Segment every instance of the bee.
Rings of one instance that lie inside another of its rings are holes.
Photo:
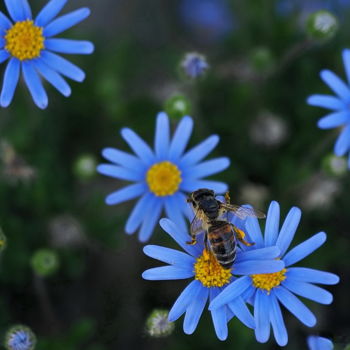
[[[225,198],[226,203],[216,200],[214,191],[207,189],[198,189],[190,194],[187,200],[191,205],[195,213],[195,216],[191,223],[190,229],[191,241],[185,243],[192,245],[196,244],[196,235],[203,231],[205,232],[204,241],[205,247],[207,251],[212,253],[218,262],[223,268],[228,269],[233,265],[236,257],[236,253],[237,239],[246,246],[250,246],[254,244],[248,242],[244,239],[245,233],[229,221],[228,214],[232,213],[242,220],[248,217],[265,218],[265,214],[252,208],[247,208],[230,203],[230,197],[227,191]]]

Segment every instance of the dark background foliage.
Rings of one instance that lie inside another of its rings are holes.
[[[213,1],[219,8],[208,15],[199,10],[201,1],[142,1],[136,0],[70,1],[66,11],[86,5],[93,10],[90,18],[67,33],[67,37],[92,40],[96,46],[95,54],[71,58],[87,72],[84,84],[72,83],[73,95],[67,100],[47,85],[50,101],[48,109],[42,112],[35,107],[23,83],[18,88],[11,107],[0,110],[0,140],[2,147],[0,194],[0,224],[9,242],[1,256],[0,287],[0,328],[2,335],[11,324],[21,323],[31,326],[38,338],[38,349],[63,350],[162,349],[276,349],[275,343],[257,344],[252,331],[233,320],[230,324],[228,341],[222,342],[216,339],[208,311],[203,314],[196,332],[191,336],[183,335],[182,320],[177,321],[175,333],[163,340],[147,337],[144,326],[148,314],[155,308],[170,308],[187,281],[152,282],[141,279],[142,271],[157,264],[144,256],[137,237],[124,235],[124,223],[132,207],[132,203],[107,208],[103,198],[124,183],[98,175],[86,179],[77,169],[77,162],[83,154],[100,161],[100,150],[108,145],[129,151],[119,134],[120,127],[129,126],[152,144],[156,113],[163,109],[166,100],[175,94],[182,94],[190,101],[195,125],[191,146],[214,133],[220,135],[221,141],[212,156],[229,156],[231,167],[216,178],[229,183],[233,202],[248,202],[265,211],[271,199],[280,201],[283,218],[292,205],[303,208],[303,217],[293,244],[299,243],[320,230],[328,233],[327,243],[303,262],[304,266],[333,271],[341,276],[341,284],[329,287],[335,300],[330,307],[306,302],[318,317],[315,329],[307,329],[286,311],[285,316],[290,339],[287,349],[306,348],[305,338],[309,334],[320,334],[332,338],[339,348],[350,342],[348,289],[350,272],[349,248],[350,242],[350,181],[348,170],[343,176],[334,176],[325,170],[325,158],[331,153],[338,130],[319,130],[315,123],[326,111],[306,105],[306,97],[313,93],[329,93],[319,77],[320,69],[328,68],[345,77],[340,52],[350,43],[349,6],[343,1],[308,1],[308,7],[301,1]],[[339,17],[340,27],[335,37],[326,42],[312,42],[305,31],[305,15],[310,8],[330,8]],[[185,81],[179,73],[179,62],[186,51],[198,51],[206,55],[211,67],[207,75],[197,82]],[[60,262],[58,271],[50,277],[41,278],[34,273],[30,263],[33,253],[39,248],[49,248],[57,252]],[[150,243],[174,245],[158,228]],[[16,153],[14,162],[6,162],[5,151],[10,146]],[[31,2],[35,13],[46,1]]]

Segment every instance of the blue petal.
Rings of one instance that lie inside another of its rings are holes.
[[[291,265],[301,260],[323,245],[326,240],[327,236],[324,232],[319,232],[307,240],[300,244],[295,247],[288,252],[283,259],[285,263],[286,267]]]
[[[8,63],[4,74],[4,78],[3,83],[0,99],[0,103],[2,107],[8,107],[11,102],[13,98],[16,87],[18,83],[20,72],[20,62],[17,58],[12,58]]]
[[[159,160],[163,160],[167,158],[168,156],[169,143],[170,137],[170,133],[169,120],[167,114],[163,112],[162,112],[157,115],[156,129],[155,134],[154,146],[155,152]]]
[[[348,162],[348,167],[350,170],[350,155],[349,153]]]
[[[342,156],[349,150],[350,146],[350,125],[347,125],[341,132],[341,133],[336,142],[334,149],[334,153],[338,156]]]
[[[193,245],[188,245],[186,242],[190,241],[190,236],[187,231],[184,231],[179,228],[175,223],[168,219],[164,218],[160,220],[160,225],[163,229],[165,231],[188,253],[195,257],[199,256],[204,248],[203,245],[200,249],[199,244]]]
[[[141,242],[145,242],[149,239],[152,234],[155,227],[159,220],[163,206],[163,198],[158,198],[154,197],[154,201],[153,203],[149,202],[149,207],[150,209],[145,218],[141,226],[139,233],[139,239]]]
[[[0,50],[0,64],[2,63],[10,57],[10,53],[9,55],[8,51],[4,50]]]
[[[169,312],[168,319],[171,322],[176,321],[186,310],[188,306],[194,298],[196,298],[198,294],[203,288],[202,284],[198,281],[194,280],[185,288],[177,299]]]
[[[222,307],[215,310],[211,311],[211,315],[213,322],[215,331],[218,338],[223,341],[227,339],[228,333],[227,321],[227,316],[226,307]],[[210,301],[212,300],[219,294],[220,290],[219,288],[211,288],[210,287],[209,292]]]
[[[5,31],[7,31],[11,26],[12,28],[12,24],[11,22],[6,15],[4,15],[1,11],[0,14],[0,31],[1,35],[4,35]]]
[[[209,310],[213,310],[223,306],[233,301],[233,300],[241,295],[251,286],[251,279],[249,276],[245,276],[237,279],[226,287],[214,300],[210,303]]]
[[[4,0],[7,10],[14,22],[26,20],[25,15],[22,0]]]
[[[147,189],[145,184],[143,183],[139,183],[135,184],[132,184],[112,193],[106,197],[106,204],[111,205],[119,204],[120,203],[134,198],[139,196],[144,193]]]
[[[44,109],[48,106],[48,98],[41,81],[39,76],[34,67],[34,63],[31,61],[23,61],[22,65],[23,75],[26,84],[28,88],[35,103],[39,108]]]
[[[256,326],[255,331],[255,335],[258,342],[263,343],[267,342],[270,336],[270,320],[269,316],[270,306],[270,296],[264,291],[258,289],[255,296],[254,309],[254,317]]]
[[[189,180],[185,179],[182,183],[181,182],[180,189],[187,192],[191,192],[196,190],[200,188],[207,188],[211,189],[215,192],[218,193],[222,193],[226,192],[228,188],[227,184],[226,184],[222,182],[206,180]]]
[[[271,259],[279,257],[280,253],[279,248],[275,246],[270,246],[272,247],[261,248],[248,251],[237,252],[236,260],[235,262],[237,263],[245,261],[254,260],[260,260]]]
[[[142,273],[142,277],[147,280],[172,280],[185,279],[189,278],[193,276],[193,272],[190,270],[172,266],[161,266],[163,267],[158,267],[149,269],[145,271]]]
[[[348,86],[336,75],[332,72],[328,70],[322,70],[320,74],[322,79],[342,100],[349,101],[350,97],[350,91]]]
[[[55,17],[57,16],[64,6],[66,4],[67,0],[51,0],[44,6],[37,16],[35,20],[35,23],[37,26],[44,27]]]
[[[20,1],[22,4],[22,10],[24,18],[25,19],[32,19],[32,14],[30,6],[27,0],[20,0]]]
[[[293,294],[283,287],[279,286],[274,288],[274,292],[277,297],[282,304],[297,318],[305,325],[309,327],[313,327],[316,323],[316,319],[313,313]]]
[[[182,212],[188,220],[190,222],[193,220],[194,214],[193,210],[187,202],[187,197],[181,192],[177,192],[174,196],[174,197],[178,203],[178,205]],[[185,206],[184,204],[185,202]]]
[[[46,37],[51,37],[60,33],[70,28],[83,20],[90,15],[90,10],[87,8],[81,8],[79,9],[74,11],[60,17],[54,20],[50,23],[44,28],[43,35]]]
[[[121,166],[106,164],[101,164],[97,167],[97,171],[101,174],[115,178],[116,178],[129,181],[138,181],[136,182],[143,180],[143,174],[138,171],[130,170],[132,169],[127,169]]]
[[[4,48],[5,44],[5,39],[2,37],[0,37],[0,49]]]
[[[135,232],[144,220],[145,217],[148,212],[150,205],[149,204],[152,199],[154,196],[150,193],[146,193],[140,198],[134,207],[126,223],[125,230],[127,234],[131,234]]]
[[[329,109],[336,110],[344,109],[346,106],[344,102],[340,99],[336,97],[329,95],[313,95],[309,97],[308,96],[307,103],[310,105],[321,107]]]
[[[281,271],[285,266],[283,261],[274,259],[269,260],[252,260],[234,263],[232,271],[233,274],[242,275],[263,274],[268,273],[272,273]]]
[[[181,162],[181,166],[184,167],[195,164],[203,159],[215,148],[219,141],[219,137],[216,135],[212,135],[196,146],[184,154],[180,162]]]
[[[248,217],[246,221],[246,225],[245,225],[247,232],[251,240],[251,242],[255,242],[254,247],[252,247],[252,249],[265,247],[264,246],[263,237],[261,231],[257,218],[252,217]]]
[[[228,303],[228,306],[231,310],[243,324],[252,329],[256,328],[255,327],[255,323],[254,319],[244,301],[242,297],[238,297]]]
[[[183,176],[187,179],[195,179],[204,177],[209,176],[215,174],[224,170],[230,165],[230,161],[229,159],[225,157],[220,157],[222,158],[218,158],[203,162],[195,166],[191,167],[185,168],[183,172]]]
[[[195,330],[197,326],[202,313],[208,298],[209,290],[208,288],[202,287],[196,297],[192,300],[187,309],[186,312],[183,325],[184,333],[188,334],[192,334]]]
[[[181,119],[181,120],[176,130],[170,145],[169,152],[169,158],[177,160],[182,154],[184,151],[186,147],[192,132],[193,126],[193,121],[191,117],[186,116]]]
[[[140,159],[144,161],[144,163],[148,164],[152,163],[155,159],[155,157],[152,151],[145,141],[132,130],[128,128],[124,128],[121,130],[121,134],[124,139],[128,144],[133,151],[138,155]]]
[[[329,114],[319,120],[317,124],[319,128],[324,129],[328,129],[337,127],[349,122],[350,120],[350,112],[345,110],[346,111],[342,111]]]
[[[288,289],[292,292],[302,297],[312,300],[321,304],[328,304],[332,303],[333,299],[332,294],[325,290],[321,288],[308,283],[303,282],[299,282],[295,280],[288,278],[282,282],[283,286]]]
[[[85,73],[78,67],[67,60],[49,51],[43,50],[41,53],[41,60],[47,65],[54,70],[63,75],[73,80],[78,82],[82,82],[85,78]]]
[[[177,267],[186,268],[192,271],[192,275],[194,274],[193,267],[195,260],[193,257],[185,253],[170,248],[154,245],[148,245],[143,248],[143,252],[150,257]]]
[[[308,268],[298,267],[287,268],[286,276],[291,279],[299,281],[329,285],[333,285],[339,283],[339,277],[335,274],[323,271]]]
[[[182,197],[179,197],[177,192],[175,194],[171,196],[167,196],[165,199],[165,209],[167,217],[174,222],[176,222],[179,227],[180,230],[185,231],[187,230],[187,226],[182,213],[183,209],[182,207],[187,206],[187,205],[186,201],[182,202]]]
[[[288,335],[283,318],[279,304],[277,300],[273,291],[272,289],[270,296],[270,322],[273,330],[274,336],[279,346],[285,346],[288,342]]]
[[[350,83],[350,50],[348,49],[344,49],[342,52],[342,54],[343,62],[347,78],[348,83]]]
[[[76,40],[57,38],[53,38],[55,39],[46,39],[45,42],[45,49],[60,53],[69,54],[91,54],[94,50],[94,46],[91,42],[87,41]]]
[[[278,238],[276,244],[280,249],[281,253],[281,256],[283,256],[287,250],[290,244],[293,239],[301,217],[301,212],[299,208],[295,207],[293,207],[289,212],[284,222],[282,227]]]
[[[127,168],[134,170],[145,170],[145,167],[141,160],[133,155],[130,154],[113,148],[105,148],[102,152],[103,157],[108,160],[116,164],[118,164],[126,167]]]
[[[70,96],[71,92],[70,86],[67,83],[57,72],[49,67],[39,59],[37,60],[33,60],[35,67],[40,74],[53,86],[66,97]]]
[[[280,207],[277,201],[272,201],[269,207],[267,215],[264,239],[265,237],[265,246],[271,246],[275,245],[278,237],[279,228],[280,212]]]
[[[307,339],[307,343],[310,350],[333,350],[334,348],[332,341],[326,338],[317,336],[309,336]]]

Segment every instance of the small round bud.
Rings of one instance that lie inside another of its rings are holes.
[[[174,323],[168,321],[168,314],[169,314],[167,310],[157,309],[155,309],[150,315],[147,319],[146,324],[146,332],[151,336],[156,338],[169,336],[173,331],[175,327]]]
[[[17,325],[12,327],[6,332],[5,339],[5,346],[7,350],[34,350],[36,342],[36,338],[34,334],[29,327],[21,325]]]
[[[254,70],[258,72],[264,72],[268,71],[273,67],[274,63],[274,58],[271,51],[266,47],[259,47],[254,49],[250,56],[250,59],[251,65]]]
[[[96,170],[97,162],[96,158],[92,155],[88,154],[84,154],[79,156],[76,160],[74,164],[74,172],[77,177],[81,180],[88,180],[92,178],[96,175]]]
[[[205,56],[195,52],[186,53],[180,65],[182,69],[182,71],[187,78],[194,79],[198,78],[203,76],[208,69],[209,65],[206,60]]]
[[[31,265],[36,274],[42,277],[45,277],[51,275],[56,272],[59,266],[59,259],[57,254],[55,251],[48,249],[40,249],[35,252],[31,259]]]
[[[321,40],[326,40],[332,38],[335,34],[338,28],[338,21],[336,17],[331,13],[325,10],[321,10],[313,13],[308,17],[306,25],[307,27],[307,31],[309,35],[312,39]]]
[[[347,165],[347,161],[345,157],[338,157],[333,154],[330,154],[324,158],[323,161],[323,168],[327,174],[335,176],[340,176],[344,175],[348,172]]]
[[[189,115],[191,110],[191,105],[189,101],[185,96],[181,95],[177,95],[170,97],[165,103],[165,110],[169,117],[175,119],[179,119],[186,115]]]
[[[7,243],[7,239],[4,233],[3,232],[2,228],[0,226],[0,252],[2,252],[6,247]]]

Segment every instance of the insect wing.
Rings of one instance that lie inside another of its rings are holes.
[[[190,228],[190,230],[192,235],[198,234],[199,232],[203,231],[202,220],[201,220],[196,216],[195,216],[191,223]]]
[[[233,212],[237,217],[241,219],[245,219],[248,217],[265,218],[266,216],[264,213],[258,210],[252,208],[248,208],[233,204],[231,204],[221,203],[221,207],[228,211]]]

